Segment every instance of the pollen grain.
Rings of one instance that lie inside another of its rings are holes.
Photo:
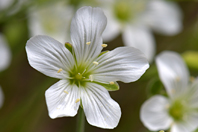
[[[92,43],[90,42],[86,42],[87,45],[90,45]]]
[[[98,65],[99,63],[95,61],[93,63],[94,65]]]
[[[56,72],[59,73],[64,69],[61,68]]]
[[[81,100],[79,99],[80,98],[76,99],[75,103],[77,103]]]
[[[107,47],[107,44],[102,44],[103,49],[104,48]]]

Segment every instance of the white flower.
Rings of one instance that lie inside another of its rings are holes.
[[[68,42],[69,40],[69,28],[72,17],[72,16],[74,13],[74,9],[66,4],[62,2],[55,2],[57,3],[52,3],[41,6],[37,6],[33,8],[29,11],[29,24],[30,34],[31,36],[40,35],[47,35],[51,36],[56,39],[63,43],[64,42],[67,40]]]
[[[3,34],[0,33],[0,71],[2,71],[6,69],[9,65],[11,60],[11,52],[5,39],[3,35]]]
[[[0,11],[5,9],[9,7],[13,2],[13,0],[0,0]]]
[[[50,87],[45,94],[50,118],[54,118],[66,116],[75,116],[80,105],[83,107],[87,120],[91,125],[103,128],[108,128],[110,129],[116,127],[119,121],[121,115],[121,111],[119,106],[110,96],[107,90],[118,90],[118,85],[116,81],[130,82],[135,81],[142,75],[149,66],[149,65],[143,54],[138,50],[134,48],[124,47],[116,48],[115,50],[101,53],[102,48],[102,33],[105,28],[107,22],[106,17],[100,8],[82,7],[76,13],[71,23],[71,38],[72,46],[68,43],[66,44],[67,48],[62,44],[50,37],[41,35],[33,37],[27,42],[26,49],[29,62],[32,67],[48,76],[60,79],[62,79]]]
[[[181,12],[176,4],[172,2],[163,0],[116,0],[114,1],[108,0],[109,2],[105,1],[105,13],[109,19],[108,23],[103,35],[105,41],[109,41],[118,36],[121,31],[123,39],[125,45],[137,48],[144,53],[149,61],[151,62],[155,54],[155,42],[152,34],[151,29],[157,32],[168,35],[172,35],[176,34],[180,31],[182,27],[181,20],[182,19]]]
[[[141,120],[147,128],[153,131],[170,128],[170,132],[191,132],[197,128],[198,126],[198,78],[193,81],[189,82],[190,78],[189,77],[189,72],[185,64],[180,56],[174,52],[166,51],[157,56],[156,60],[157,66],[159,73],[160,78],[164,85],[168,94],[168,98],[160,95],[157,95],[151,98],[144,103],[141,109],[140,117],[141,115]]]
[[[4,100],[4,96],[1,86],[0,87],[0,109],[2,107]]]
[[[6,69],[10,64],[11,60],[11,52],[3,35],[3,34],[0,33],[0,71],[2,71]],[[1,108],[3,104],[4,96],[0,85],[0,108]]]

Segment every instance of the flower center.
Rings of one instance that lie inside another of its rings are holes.
[[[82,74],[79,73],[75,75],[75,79],[80,81],[80,79],[81,81],[83,77]]]
[[[70,77],[70,83],[72,84],[76,84],[78,86],[84,86],[87,81],[90,81],[89,76],[92,74],[89,72],[87,72],[86,68],[83,66],[84,67],[80,66],[79,67],[75,67],[71,70]]]
[[[115,15],[120,21],[128,21],[129,20],[132,13],[131,10],[131,8],[127,3],[123,2],[119,1],[121,2],[117,2],[114,7]]]
[[[185,111],[183,103],[180,101],[175,101],[171,106],[169,109],[169,114],[174,120],[178,121],[183,119],[184,113],[184,109]]]
[[[115,17],[121,21],[124,22],[128,22],[132,19],[136,17],[134,16],[140,15],[138,14],[145,10],[145,8],[146,2],[143,0],[139,0],[141,1],[132,1],[129,3],[125,1],[122,1],[116,2],[113,8],[114,8]]]

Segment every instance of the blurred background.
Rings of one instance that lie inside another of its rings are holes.
[[[3,94],[1,99],[0,118],[0,132],[74,132],[76,129],[77,115],[74,117],[67,117],[55,119],[51,119],[49,118],[44,94],[47,89],[58,80],[46,76],[32,68],[28,62],[25,47],[27,40],[32,36],[40,34],[45,34],[53,37],[63,43],[70,42],[69,34],[69,30],[71,19],[77,9],[85,5],[97,6],[105,9],[109,7],[104,6],[107,1],[85,0],[80,1],[74,0],[0,0],[0,68],[0,86],[2,89]],[[142,125],[139,115],[140,108],[144,101],[156,94],[161,94],[166,95],[164,88],[158,77],[158,73],[156,68],[155,61],[150,61],[150,67],[142,77],[138,81],[127,84],[120,82],[120,90],[114,92],[110,92],[111,97],[120,105],[122,111],[122,115],[118,126],[112,130],[106,130],[91,126],[86,121],[85,126],[85,132],[146,132],[150,131]],[[176,0],[166,2],[175,2],[181,11],[182,17],[181,22],[182,28],[178,33],[171,35],[167,35],[152,31],[151,32],[155,42],[156,51],[154,56],[165,50],[170,50],[180,53],[185,60],[192,76],[196,77],[198,74],[198,1],[182,1]],[[122,31],[120,31],[115,38],[104,42],[109,46],[104,50],[111,50],[117,47],[125,45],[123,41]]]

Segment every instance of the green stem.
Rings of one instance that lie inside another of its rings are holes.
[[[82,108],[80,106],[78,114],[77,127],[76,132],[84,132],[85,118],[84,112]]]

